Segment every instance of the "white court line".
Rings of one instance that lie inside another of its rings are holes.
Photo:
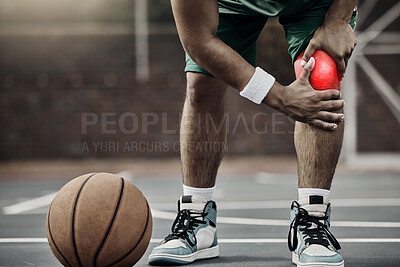
[[[25,201],[21,202],[8,206],[2,208],[3,212],[3,214],[7,215],[18,214],[28,211],[43,207],[49,205],[57,193],[58,192],[55,192],[50,194],[35,198]]]
[[[223,217],[217,216],[217,223],[225,224],[246,225],[272,226],[289,226],[289,220],[266,219],[250,218],[228,217]],[[357,227],[380,228],[400,228],[400,222],[386,222],[364,221],[332,221],[330,225],[337,227]],[[176,213],[172,212],[163,211],[152,209],[153,218],[172,220],[176,218]]]
[[[51,203],[55,196],[58,192],[54,192],[43,196],[34,198],[11,205],[2,208],[3,214],[8,215],[12,215],[24,213],[29,211],[48,206]],[[133,180],[133,174],[127,171],[123,171],[115,174],[126,179],[132,182]],[[47,210],[46,212],[40,211],[42,212],[34,212],[29,214],[47,214]]]
[[[3,214],[8,215],[12,215],[24,213],[27,214],[45,214],[48,212],[43,210],[35,211],[33,210],[51,205],[50,204],[57,192],[55,192],[50,194],[35,198],[11,205],[2,208]],[[222,202],[217,202],[218,210],[229,210],[258,209],[272,209],[289,208],[290,206],[291,200],[278,200],[276,201],[244,201]],[[383,207],[400,206],[400,198],[365,198],[361,199],[335,199],[331,200],[333,207],[370,207],[374,206],[378,207],[383,206]],[[170,210],[176,206],[176,203],[150,203],[150,207],[155,207],[158,211],[163,210]],[[382,227],[386,227],[386,223],[382,223]],[[169,214],[166,219],[171,219]],[[398,226],[387,226],[388,227],[400,227]],[[368,223],[365,227],[370,227]],[[396,223],[390,225],[398,225]],[[130,177],[126,179],[133,179]]]
[[[267,219],[250,218],[228,217],[218,217],[217,219],[218,223],[224,224],[245,225],[273,226],[289,226],[289,220]],[[333,221],[330,225],[337,227],[356,227],[379,228],[400,228],[400,222],[382,222],[360,221]],[[22,212],[26,211],[33,207],[36,208],[44,206],[42,201],[48,200],[53,198],[55,193],[48,195],[42,197],[31,200],[31,202],[27,201],[3,208],[3,212],[8,215],[11,214],[18,214]],[[170,212],[152,209],[152,214],[154,218],[172,220],[174,220],[176,216],[176,212]]]
[[[288,243],[286,238],[279,239],[281,238],[245,238],[241,239],[237,238],[235,239],[219,239],[218,242],[220,243],[224,243],[228,244],[233,243]],[[400,238],[343,238],[338,241],[344,243],[400,243]],[[48,243],[47,238],[0,238],[0,243]],[[150,243],[158,243],[163,239],[151,239]]]
[[[343,239],[338,239],[340,243],[400,243],[400,238],[341,238]],[[287,243],[288,241],[287,239],[269,238],[259,238],[257,239],[218,239],[219,244],[220,243]]]
[[[275,200],[270,201],[241,201],[221,202],[217,202],[218,210],[232,210],[253,209],[251,210],[260,209],[274,209],[289,208],[292,200]],[[333,207],[368,207],[391,206],[400,206],[400,198],[364,198],[360,199],[332,199],[331,202]],[[177,203],[151,203],[151,206],[155,207],[158,209],[166,210],[175,209]]]
[[[0,243],[48,243],[47,238],[0,238]]]
[[[285,226],[289,226],[289,220],[285,220],[263,219],[249,218],[227,217],[222,217],[218,216],[217,219],[217,223],[226,224],[252,225],[266,225]],[[151,209],[153,218],[163,219],[170,220],[174,220],[176,216],[176,213]]]

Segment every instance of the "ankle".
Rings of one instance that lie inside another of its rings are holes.
[[[320,217],[324,216],[328,205],[329,204],[329,200],[330,190],[315,188],[299,188],[298,191],[299,199],[298,197],[298,202],[300,206],[306,210],[310,215]]]
[[[299,188],[298,191],[298,200],[300,201],[304,199],[307,199],[310,205],[313,202],[321,202],[317,199],[322,197],[323,201],[323,203],[329,203],[330,191],[330,190],[323,189],[317,188]]]
[[[216,186],[209,188],[200,188],[183,185],[183,195],[185,196],[190,195],[204,198],[206,201],[213,200],[214,193]]]

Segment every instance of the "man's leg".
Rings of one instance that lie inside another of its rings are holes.
[[[168,265],[187,264],[199,259],[219,257],[219,250],[216,229],[216,204],[212,199],[217,172],[225,150],[226,140],[226,98],[227,86],[215,78],[204,74],[187,72],[187,92],[182,116],[180,137],[181,141],[181,152],[182,170],[184,179],[183,194],[178,203],[178,214],[172,228],[172,232],[152,250],[148,262],[152,265]]]
[[[218,168],[226,149],[226,126],[227,122],[226,109],[226,103],[227,85],[213,77],[186,54],[187,91],[181,123],[180,139],[181,143],[181,156],[183,179],[183,195],[178,202],[178,212],[172,228],[172,232],[163,239],[151,252],[148,262],[153,265],[180,264],[190,263],[198,259],[212,258],[219,256],[219,251],[216,228],[216,204],[213,200],[213,195]],[[256,57],[256,41],[268,18],[264,16],[255,16],[236,14],[232,9],[228,14],[220,13],[217,35],[220,39],[236,51],[251,64],[255,65]]]
[[[210,198],[210,194],[204,192],[208,190],[198,190],[204,188],[214,188],[216,175],[225,150],[226,140],[226,94],[228,86],[210,75],[204,75],[208,72],[199,66],[186,54],[186,68],[188,85],[181,126],[181,154],[182,168],[184,183],[184,194],[205,194],[203,195]],[[236,11],[232,10],[227,14],[221,13],[219,19],[217,34],[219,38],[237,52],[251,64],[255,66],[256,58],[256,41],[264,26],[267,21],[268,17],[264,16],[255,16],[239,14],[235,14]]]
[[[338,123],[338,128],[334,131],[330,132],[311,127],[303,123],[296,122],[295,129],[294,140],[297,156],[299,184],[299,188],[316,188],[330,190],[331,185],[337,162],[341,151],[344,128],[344,123]]]
[[[342,257],[338,252],[340,246],[336,239],[330,232],[330,207],[329,198],[331,185],[336,166],[340,153],[343,138],[344,122],[339,122],[335,131],[326,131],[312,127],[302,123],[296,123],[294,139],[297,156],[299,181],[298,200],[292,203],[291,214],[291,224],[289,237],[289,248],[292,252],[292,261],[301,267],[321,265],[324,266],[344,266],[344,262]]]
[[[187,92],[183,111],[180,134],[182,171],[183,175],[184,185],[196,188],[210,188],[214,187],[218,169],[225,151],[226,139],[226,124],[227,120],[226,113],[226,100],[227,86],[221,81],[213,77],[198,73],[189,73],[187,75]]]
[[[298,201],[293,201],[291,209],[291,223],[289,235],[289,248],[292,252],[292,261],[299,266],[315,266],[319,264],[323,266],[344,266],[344,262],[342,257],[338,252],[340,246],[336,239],[330,232],[330,217],[331,209],[329,201],[329,197],[332,180],[340,153],[343,137],[344,123],[341,121],[335,131],[330,132],[314,128],[302,123],[296,123],[294,138],[298,164],[299,188],[299,197]]]
[[[292,203],[290,219],[291,223],[289,234],[289,248],[292,253],[292,261],[301,267],[310,266],[344,266],[344,261],[339,252],[340,246],[330,230],[330,220],[331,206],[329,202],[330,188],[341,149],[343,137],[344,123],[340,122],[335,131],[329,132],[317,129],[301,123],[296,123],[294,140],[297,155],[299,184],[299,199]],[[330,7],[331,1],[320,1],[315,7],[310,9],[307,15],[280,17],[280,21],[284,26],[287,40],[289,44],[289,51],[294,62],[300,52],[305,50],[313,36],[316,29],[323,24],[325,16],[321,11]],[[354,12],[349,24],[354,30],[356,14]]]

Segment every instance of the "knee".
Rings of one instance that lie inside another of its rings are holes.
[[[188,73],[187,78],[186,102],[192,106],[199,106],[197,107],[205,106],[209,107],[216,106],[220,106],[225,105],[226,99],[227,90],[227,86],[221,81],[213,77],[202,74],[196,73]]]

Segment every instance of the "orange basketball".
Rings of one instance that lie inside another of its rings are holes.
[[[53,253],[64,266],[132,266],[142,257],[150,241],[152,230],[152,218],[150,209],[146,199],[138,188],[128,181],[113,174],[105,173],[94,173],[83,175],[72,180],[62,187],[51,203],[47,216],[46,228],[48,242]]]

